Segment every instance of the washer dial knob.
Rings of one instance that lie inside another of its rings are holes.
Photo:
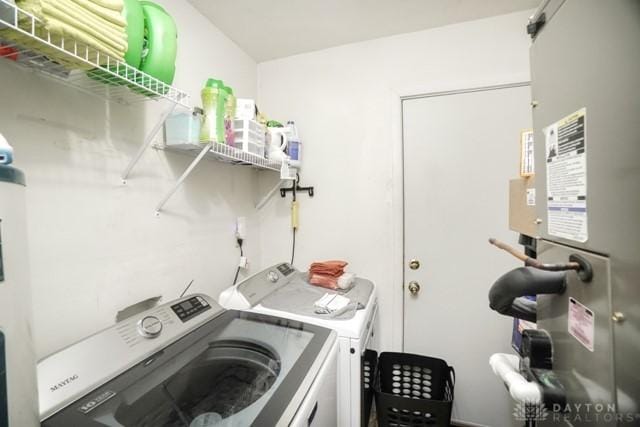
[[[161,332],[163,328],[163,325],[159,318],[155,316],[147,316],[138,321],[138,333],[142,336],[146,338],[154,338],[158,336]]]
[[[274,271],[273,270],[268,272],[267,277],[270,282],[275,283],[277,282],[279,278],[278,274]]]

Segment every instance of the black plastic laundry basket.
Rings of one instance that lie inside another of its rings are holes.
[[[374,389],[378,423],[380,427],[396,427],[449,426],[454,395],[455,371],[444,360],[419,355],[404,353],[382,352],[378,361],[378,367]]]
[[[361,427],[368,427],[374,393],[374,385],[378,355],[376,351],[367,349],[362,357],[361,376],[362,380],[361,389]]]

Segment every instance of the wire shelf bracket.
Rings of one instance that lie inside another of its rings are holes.
[[[290,178],[283,178],[282,172],[289,169],[286,161],[267,159],[261,156],[255,154],[249,153],[231,146],[213,141],[203,143],[188,143],[173,145],[154,145],[154,148],[172,152],[187,154],[196,156],[183,173],[161,200],[156,207],[155,212],[156,216],[158,216],[166,204],[191,173],[202,160],[206,158],[213,159],[227,163],[242,166],[246,166],[261,170],[280,172],[282,180],[257,204],[261,207],[280,188],[281,182],[284,182]]]
[[[177,104],[171,103],[154,126],[147,135],[143,143],[134,156],[129,162],[121,176],[122,184],[126,184],[129,176],[131,172],[146,150],[153,142],[158,133],[162,128],[164,123],[176,108]]]

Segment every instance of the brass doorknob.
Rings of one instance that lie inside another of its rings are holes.
[[[417,270],[420,266],[420,262],[416,259],[412,259],[409,263],[409,265],[410,269],[415,270]]]
[[[410,293],[410,294],[414,296],[418,294],[420,290],[420,286],[418,282],[414,281],[410,281],[408,285],[408,289]]]

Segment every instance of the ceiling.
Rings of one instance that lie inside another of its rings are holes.
[[[538,6],[541,0],[189,0],[200,12],[258,62],[345,44],[431,28],[534,8]]]

